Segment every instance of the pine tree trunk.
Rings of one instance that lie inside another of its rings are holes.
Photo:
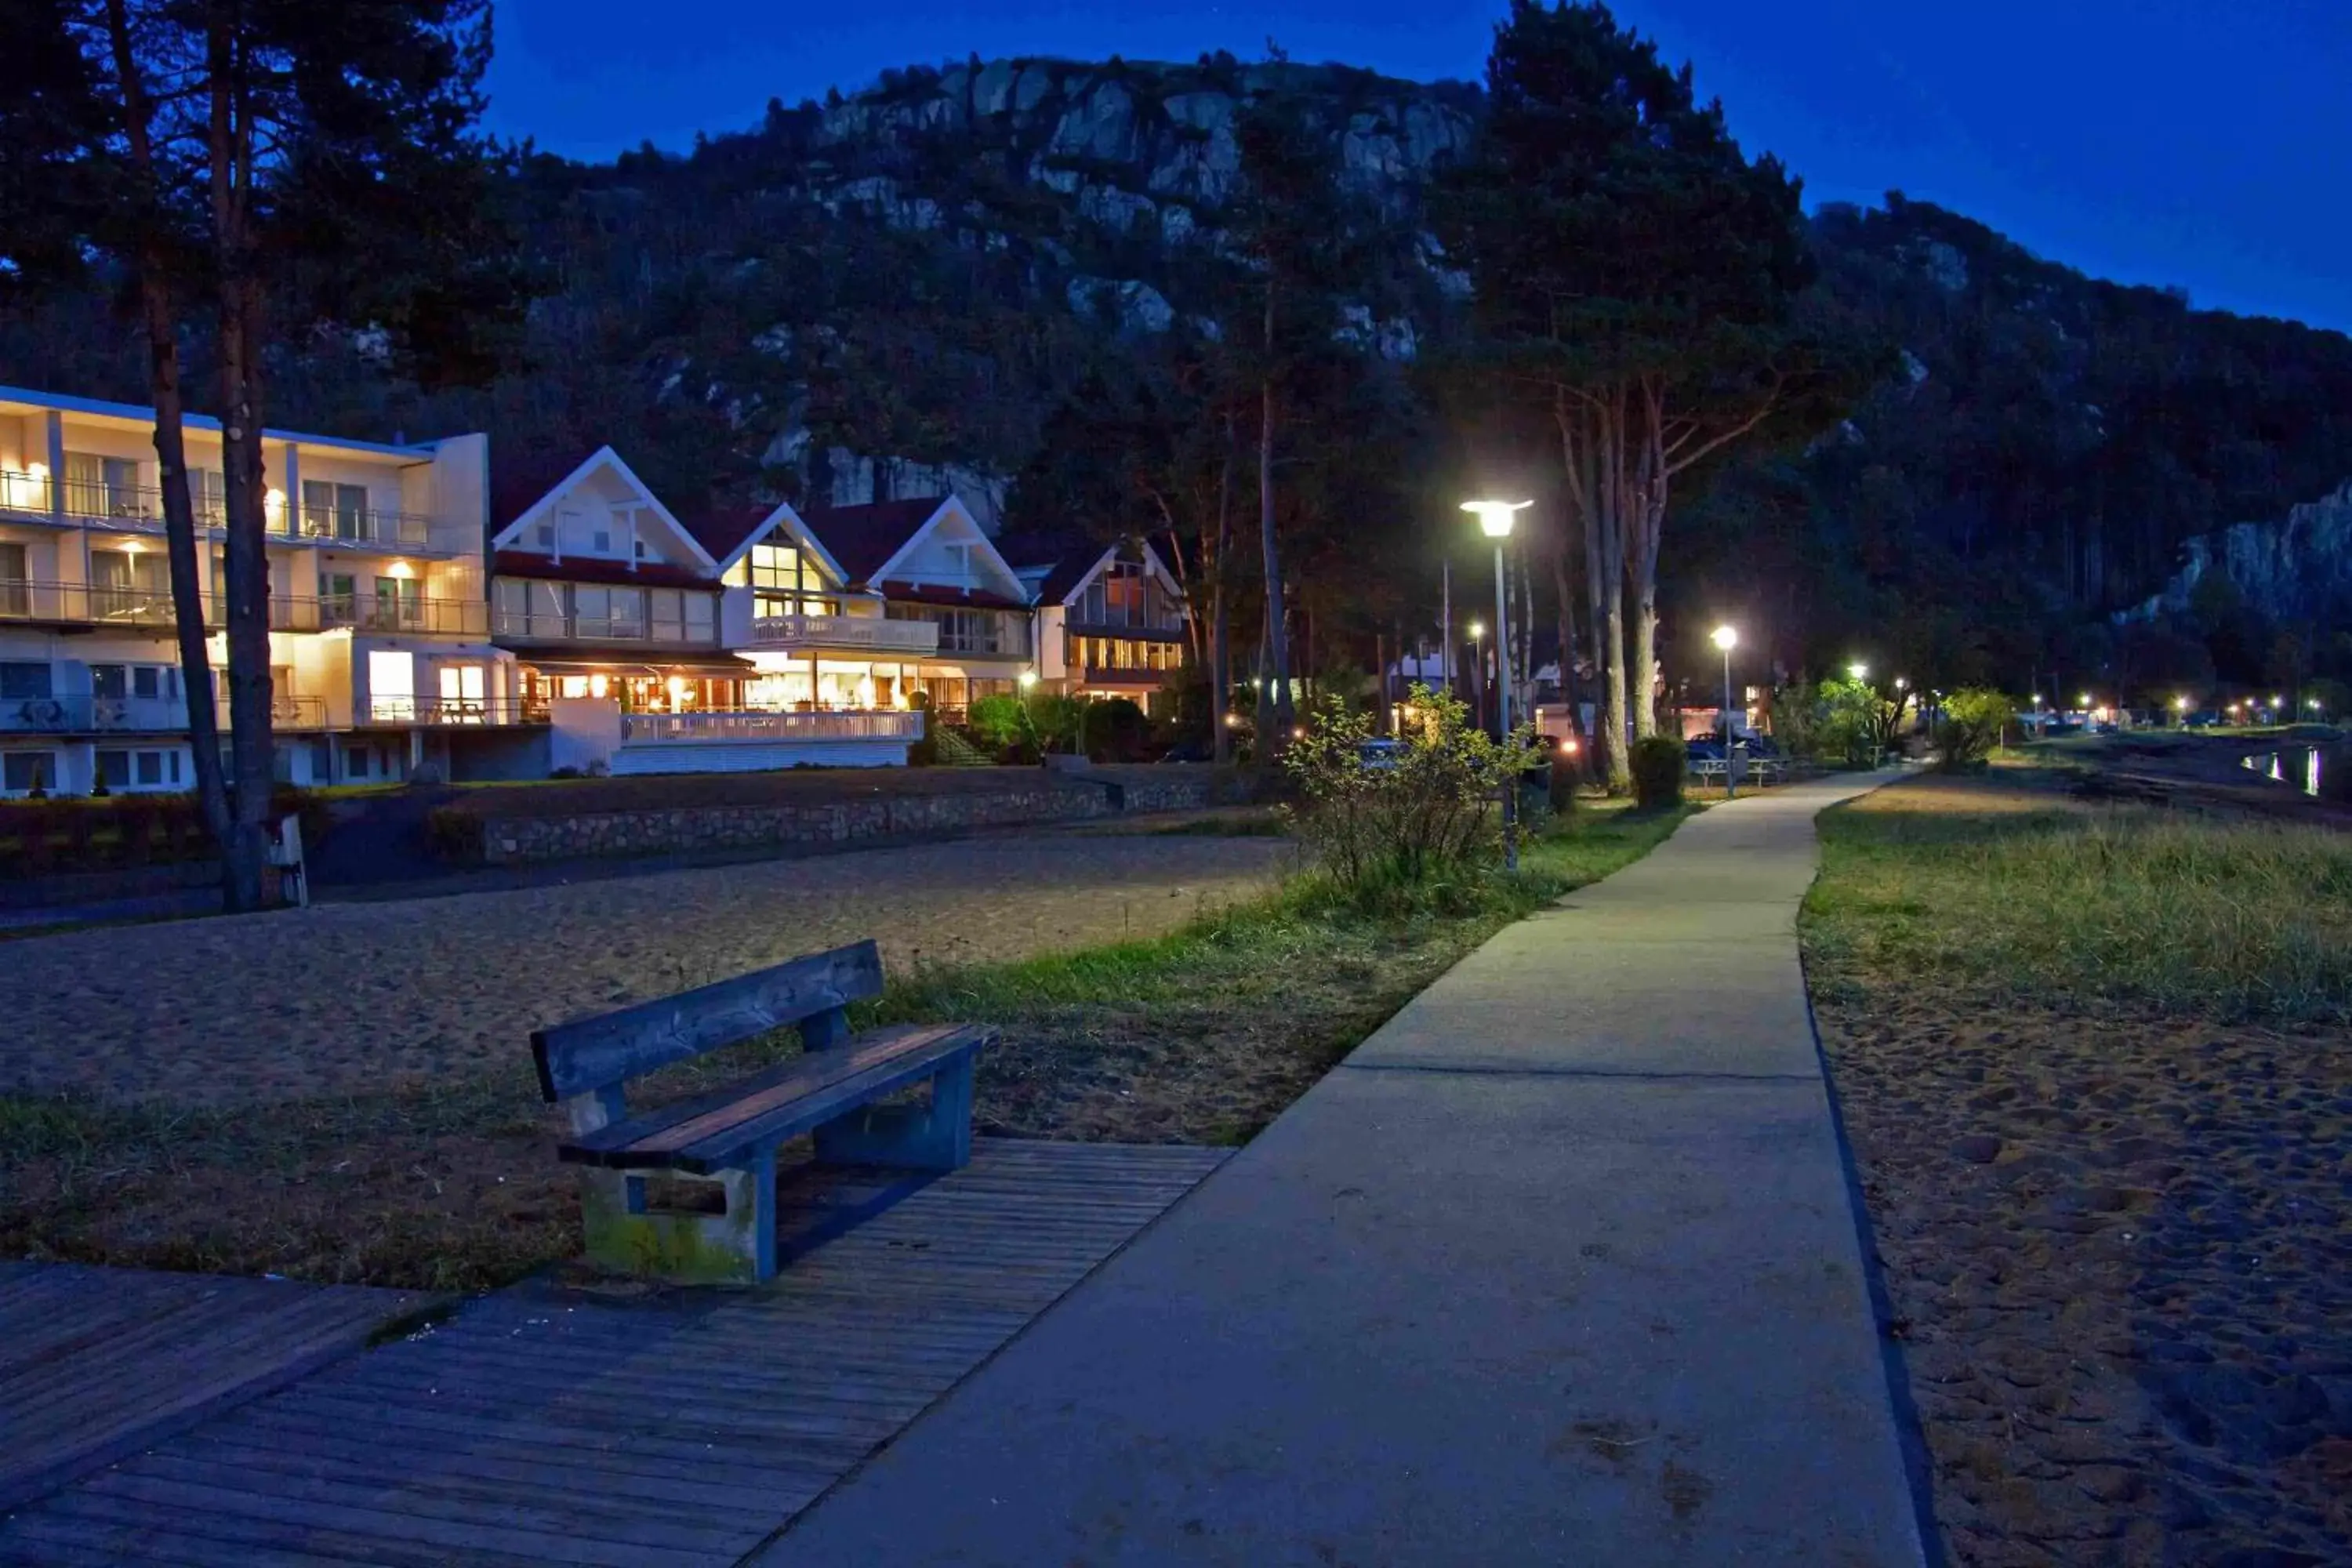
[[[1556,599],[1556,626],[1559,655],[1559,689],[1571,732],[1581,736],[1585,733],[1580,716],[1575,667],[1578,655],[1577,623],[1568,544],[1564,537],[1557,542],[1551,555]]]
[[[213,842],[226,853],[233,826],[218,741],[217,718],[206,628],[207,622],[185,453],[184,391],[176,332],[161,247],[152,232],[142,248],[139,291],[150,356],[150,380],[174,619],[198,804]],[[156,177],[151,124],[152,107],[132,44],[125,0],[110,0],[104,10],[109,44],[123,99],[124,126],[131,160],[142,199],[154,200]]]
[[[1277,731],[1265,753],[1269,756],[1279,752],[1286,743],[1294,721],[1287,644],[1288,635],[1276,534],[1274,479],[1274,394],[1270,379],[1261,384],[1261,428],[1259,454],[1260,525],[1271,667],[1267,677],[1273,686],[1272,719]],[[1270,303],[1266,318],[1269,346],[1274,326]]]
[[[1658,733],[1656,712],[1656,637],[1655,588],[1654,579],[1635,583],[1633,621],[1633,645],[1631,661],[1631,695],[1634,732],[1639,739]]]
[[[210,34],[212,206],[220,270],[216,285],[226,512],[226,636],[231,735],[228,784],[231,822],[224,851],[224,900],[232,910],[261,908],[272,778],[268,563],[259,374],[260,302],[249,228],[249,200],[254,164],[250,106],[226,22],[215,22]]]

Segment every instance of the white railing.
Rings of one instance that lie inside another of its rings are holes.
[[[752,624],[752,645],[770,647],[836,647],[920,653],[935,652],[940,644],[940,627],[932,622],[886,619],[880,616],[797,615],[758,617]]]
[[[924,733],[921,711],[774,711],[754,710],[624,715],[624,743],[692,741],[919,741]]]

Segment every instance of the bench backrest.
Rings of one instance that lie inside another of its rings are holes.
[[[542,1095],[551,1102],[602,1090],[674,1063],[785,1026],[814,1019],[828,1020],[822,1042],[807,1030],[808,1044],[828,1043],[839,1036],[838,1012],[850,1003],[880,994],[883,969],[876,942],[868,940],[683,993],[533,1032],[532,1044]]]

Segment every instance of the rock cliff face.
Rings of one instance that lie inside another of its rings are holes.
[[[2242,601],[2275,621],[2321,621],[2352,613],[2352,481],[2331,495],[2292,509],[2283,521],[2242,523],[2184,542],[2181,566],[2162,592],[2135,607],[2125,619],[2146,620],[2189,612],[2200,584],[2218,573]]]

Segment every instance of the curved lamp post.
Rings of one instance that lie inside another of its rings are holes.
[[[1463,501],[1461,509],[1478,517],[1483,534],[1494,541],[1496,574],[1498,735],[1507,749],[1510,733],[1508,640],[1504,542],[1512,532],[1517,512],[1533,505],[1532,501],[1484,500]],[[1518,781],[1515,773],[1506,784],[1503,808],[1506,870],[1517,870],[1516,811]]]
[[[1734,742],[1732,710],[1731,653],[1738,641],[1737,629],[1725,624],[1713,630],[1711,641],[1723,654],[1724,677],[1723,716],[1725,777],[1727,799],[1736,798],[1732,752]]]

